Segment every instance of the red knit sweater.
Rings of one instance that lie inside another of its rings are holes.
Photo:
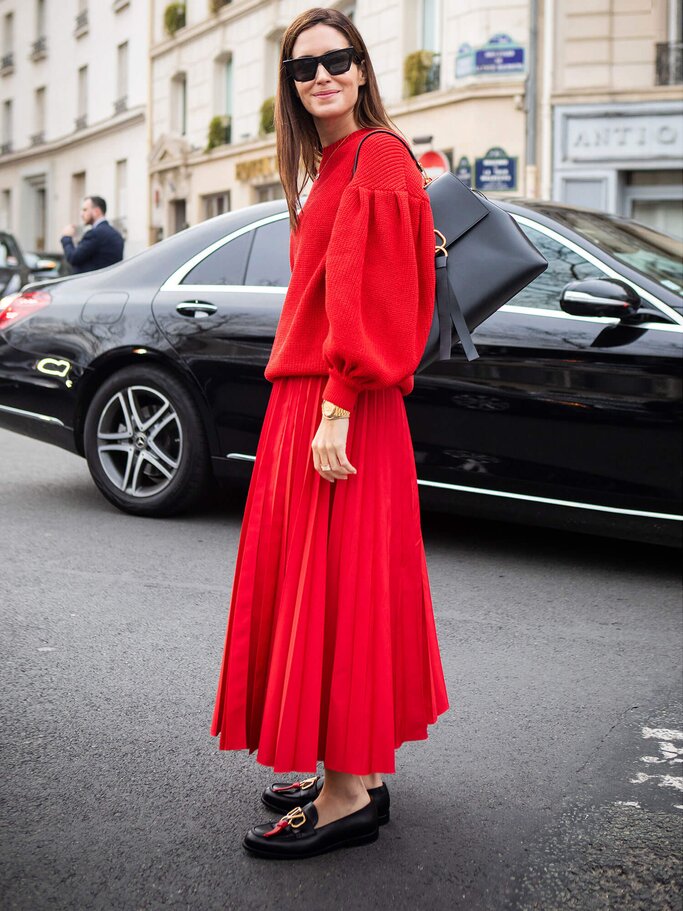
[[[297,375],[329,375],[321,397],[351,411],[360,391],[399,385],[403,396],[411,392],[414,385],[413,374],[423,353],[433,316],[435,288],[434,240],[432,211],[421,174],[402,142],[385,134],[375,134],[363,143],[353,180],[351,174],[358,141],[372,128],[363,128],[323,148],[318,176],[301,210],[298,230],[290,233],[290,264],[292,273],[268,364],[264,372],[265,379]]]

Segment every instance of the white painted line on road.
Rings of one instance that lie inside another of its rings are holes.
[[[683,791],[683,777],[672,776],[667,774],[657,775],[659,774],[650,775],[645,773],[639,772],[634,779],[630,779],[632,783],[643,783],[650,779],[660,779],[659,786],[664,787],[671,787],[681,791]]]
[[[642,730],[642,738],[651,738],[670,741],[671,740],[683,740],[683,731],[679,731],[674,729],[666,729],[643,727]]]
[[[683,747],[679,748],[672,743],[664,741],[660,741],[659,746],[663,756],[659,757],[655,756],[643,756],[640,761],[651,763],[658,763],[667,762],[676,763],[678,762],[683,763]]]
[[[683,741],[683,731],[675,729],[644,727],[640,728],[643,739],[657,739],[660,752],[658,756],[647,755],[641,757],[640,761],[650,765],[657,764],[665,764],[671,767],[677,764],[683,763],[683,743],[680,747],[672,741]],[[631,783],[640,784],[650,781],[656,781],[659,787],[671,788],[675,791],[683,792],[683,776],[673,775],[665,772],[648,774],[644,772],[637,772],[635,778],[630,779]],[[674,804],[674,808],[683,809],[683,805]]]

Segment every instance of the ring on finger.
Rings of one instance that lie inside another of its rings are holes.
[[[331,467],[328,465],[321,465],[321,470],[325,471],[330,470],[331,470]]]

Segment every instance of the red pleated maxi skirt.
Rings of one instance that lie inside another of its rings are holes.
[[[403,396],[398,387],[360,392],[350,421],[345,452],[358,474],[331,483],[314,469],[311,444],[321,420],[320,403],[327,376],[293,376],[274,379],[258,445],[240,535],[223,657],[211,733],[219,736],[219,748],[256,750],[256,761],[277,771],[315,772],[318,759],[333,770],[355,774],[394,773],[396,748],[405,741],[427,738],[427,726],[449,707],[436,633],[421,528],[415,460]]]

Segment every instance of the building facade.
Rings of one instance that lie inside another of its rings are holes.
[[[552,99],[553,114],[551,155],[547,170],[550,194],[556,199],[589,206],[635,218],[659,229],[683,237],[683,101],[681,95],[683,42],[681,0],[560,0],[546,6],[551,17],[545,24],[553,36]]]
[[[0,0],[0,105],[2,109],[0,157],[0,227],[14,232],[25,250],[60,252],[60,231],[67,222],[80,226],[80,202],[85,194],[103,195],[108,205],[107,218],[125,234],[127,256],[145,247],[148,241],[147,198],[148,193],[146,112],[150,11],[145,0]]]
[[[445,167],[491,195],[542,197],[596,207],[635,218],[683,237],[681,57],[683,52],[681,0],[495,0],[485,5],[473,0],[343,0],[337,6],[353,18],[368,44],[388,113],[433,174]],[[153,240],[216,213],[280,195],[273,134],[268,131],[267,101],[274,96],[280,37],[290,20],[310,4],[296,0],[186,0],[172,32],[163,26],[168,0],[156,0],[152,28],[150,100],[152,127],[150,235]]]
[[[312,4],[295,0],[235,0],[227,3],[199,0],[170,5],[183,11],[167,28],[168,0],[155,0],[152,31],[150,96],[152,147],[150,158],[150,241],[217,213],[281,196],[269,106],[275,93],[281,36],[289,23]],[[530,9],[528,0],[497,0],[484,8],[475,0],[362,0],[335,4],[355,21],[368,46],[388,113],[419,155],[434,149],[451,168],[490,191],[521,195],[529,191],[526,164],[525,72]]]
[[[281,37],[293,18],[312,4],[295,0],[0,0],[0,225],[13,231],[27,249],[58,250],[61,226],[77,219],[81,196],[86,193],[102,194],[110,204],[109,216],[126,234],[126,255],[207,217],[281,195],[272,118]],[[341,0],[335,4],[355,21],[368,46],[388,113],[432,175],[446,168],[486,194],[553,198],[635,217],[671,233],[683,235],[681,56],[681,0],[454,0]]]

